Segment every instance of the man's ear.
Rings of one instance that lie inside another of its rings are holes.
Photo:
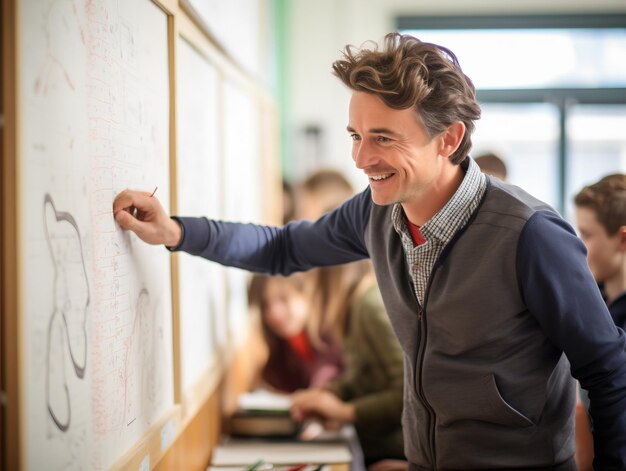
[[[441,134],[442,142],[440,151],[440,155],[448,159],[458,148],[465,134],[465,124],[459,121],[452,124]]]
[[[618,231],[619,239],[619,247],[621,250],[626,252],[626,225],[624,225],[619,227]]]

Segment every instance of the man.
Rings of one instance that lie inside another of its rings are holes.
[[[597,469],[626,469],[626,342],[624,332],[615,328],[586,264],[584,246],[565,222],[551,208],[518,189],[485,176],[468,156],[474,124],[481,114],[471,81],[463,74],[452,51],[395,33],[386,36],[383,49],[346,49],[343,59],[334,63],[334,72],[353,92],[349,110],[348,131],[353,141],[352,158],[369,178],[369,188],[316,222],[301,221],[279,228],[220,222],[199,218],[168,218],[156,199],[143,192],[124,191],[113,202],[117,222],[150,243],[161,243],[217,262],[251,270],[284,273],[371,257],[385,306],[405,354],[405,378],[403,424],[406,457],[414,470],[499,469],[544,469],[575,470],[573,417],[575,389],[570,370],[592,394]],[[143,221],[130,216],[136,207]],[[593,313],[594,323],[586,322]]]

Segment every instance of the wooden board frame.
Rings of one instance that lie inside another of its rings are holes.
[[[20,83],[16,55],[18,48],[18,7],[15,0],[3,0],[1,9],[2,35],[2,112],[3,116],[1,173],[2,181],[2,228],[0,253],[1,271],[0,270],[2,313],[0,332],[2,336],[0,342],[2,350],[0,357],[2,364],[2,435],[1,462],[4,469],[19,469],[23,461],[20,453],[24,430],[20,421],[22,404],[19,393],[22,389],[20,370],[20,362],[23,356],[19,354],[19,345],[18,340],[21,336],[21,329],[18,280],[20,275],[20,268],[18,264],[19,243],[20,239],[18,234],[19,220],[18,206],[16,201],[18,173],[17,163],[18,145],[18,133],[17,124],[19,117],[17,99]]]

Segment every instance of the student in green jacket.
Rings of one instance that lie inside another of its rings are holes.
[[[377,285],[371,275],[362,280],[350,299],[342,346],[345,369],[343,374],[323,388],[316,388],[299,391],[293,395],[292,413],[296,419],[302,420],[311,416],[321,418],[327,428],[335,428],[347,423],[354,424],[363,452],[366,466],[387,459],[404,460],[401,419],[403,396],[403,367],[402,352],[390,324]]]

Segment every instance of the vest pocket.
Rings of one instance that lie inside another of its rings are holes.
[[[500,423],[503,425],[509,425],[521,427],[527,427],[535,425],[530,419],[507,403],[501,395],[495,380],[495,376],[492,374],[487,376],[489,394],[488,398],[493,408],[496,420],[492,421],[495,423]]]
[[[435,408],[439,424],[445,427],[450,426],[456,422],[470,420],[486,422],[511,427],[530,427],[535,425],[531,420],[507,403],[503,398],[498,388],[493,373],[484,376],[472,377],[466,377],[456,383],[458,387],[453,390],[448,389],[439,391],[439,394],[428,394],[432,404]]]

